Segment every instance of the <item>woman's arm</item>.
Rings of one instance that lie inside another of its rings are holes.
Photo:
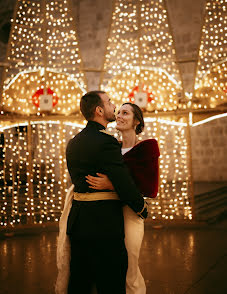
[[[112,183],[107,176],[107,175],[99,173],[97,173],[97,177],[94,177],[90,175],[86,176],[86,181],[90,186],[88,187],[97,190],[114,190]]]

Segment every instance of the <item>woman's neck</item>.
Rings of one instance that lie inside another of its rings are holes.
[[[125,131],[122,131],[122,148],[129,148],[134,146],[137,142],[137,138],[134,130],[129,130]]]

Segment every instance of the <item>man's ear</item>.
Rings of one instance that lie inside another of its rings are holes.
[[[95,111],[98,116],[102,116],[104,111],[102,107],[98,106],[97,106],[95,110]]]

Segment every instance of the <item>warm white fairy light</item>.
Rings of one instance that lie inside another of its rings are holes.
[[[23,122],[0,128],[1,138],[0,147],[2,168],[0,174],[0,190],[2,197],[0,198],[1,226],[14,225],[17,223],[27,223],[31,213],[32,219],[32,223],[41,223],[58,221],[61,213],[64,195],[61,194],[61,188],[63,184],[65,193],[70,184],[65,158],[65,154],[63,153],[59,142],[63,143],[65,147],[68,141],[85,127],[85,124],[80,124],[77,122],[69,122],[65,121],[62,125],[58,120],[54,121],[32,121],[31,125],[32,157],[32,178],[33,188],[32,195],[29,195],[28,190],[27,174],[28,170],[28,139],[27,135],[28,123]],[[161,155],[160,158],[160,185],[158,195],[156,199],[146,199],[150,202],[149,209],[149,214],[154,219],[163,219],[167,220],[182,219],[192,219],[192,215],[191,200],[189,196],[188,157],[187,127],[186,123],[173,121],[167,118],[162,119],[158,118],[145,118],[145,130],[139,135],[140,139],[154,138],[158,140]],[[219,119],[226,116],[227,114],[221,114],[200,122],[207,123],[211,120]],[[115,123],[111,123],[108,130],[117,137],[119,137],[115,130]],[[62,176],[60,176],[60,161],[62,161]],[[199,124],[196,123],[191,126],[195,127]]]
[[[59,126],[59,130],[57,134],[57,141],[59,142],[58,149],[59,147],[58,151],[59,157],[55,159],[59,161],[58,163],[59,165],[59,171],[58,171],[60,176],[58,180],[59,187],[58,191],[59,207],[63,208],[62,207],[63,200],[62,195],[63,193],[67,191],[64,191],[65,184],[64,179],[65,181],[65,173],[63,172],[64,158],[65,158],[64,154],[62,154],[61,150],[61,146],[64,151],[66,147],[65,144],[65,140],[63,143],[63,124],[60,124]]]
[[[128,1],[116,0],[114,8],[104,65],[105,72],[102,77],[101,88],[107,92],[118,106],[125,102],[134,102],[136,92],[146,92],[148,102],[145,110],[152,111],[171,111],[180,108],[185,109],[188,105],[179,103],[181,97],[182,99],[183,91],[179,70],[177,66],[173,40],[170,30],[167,17],[167,12],[163,1]],[[158,197],[154,200],[150,200],[150,213],[154,219],[159,218],[170,220],[180,218],[191,219],[191,215],[186,208],[190,207],[190,202],[187,197],[189,193],[188,188],[189,175],[188,162],[186,132],[187,122],[177,122],[166,119],[156,118],[145,118],[146,126],[145,130],[139,137],[139,139],[155,138],[158,140],[161,154],[160,159],[160,188]],[[111,130],[116,138],[118,134],[114,132],[111,125]]]
[[[146,110],[174,110],[180,107],[179,102],[183,91],[178,67],[175,62],[175,53],[172,36],[169,28],[166,9],[163,1],[130,1],[116,0],[112,18],[112,22],[105,59],[104,68],[106,72],[102,78],[102,82],[101,87],[109,93],[115,102],[119,105],[123,102],[134,101],[130,95],[135,87],[139,85],[139,91],[150,93]]]
[[[49,94],[49,88],[55,104],[51,113],[67,115],[79,110],[79,102],[82,95],[86,90],[86,84],[81,61],[77,36],[67,0],[43,1],[37,3],[21,0],[17,0],[15,18],[12,22],[11,41],[8,46],[7,64],[3,76],[3,94],[0,109],[0,114],[4,116],[6,112],[22,114],[24,118],[32,114],[42,115],[39,105],[40,91]],[[38,121],[9,123],[5,120],[1,125],[1,135],[3,139],[1,150],[1,168],[0,179],[1,183],[0,190],[3,195],[0,201],[0,207],[2,214],[1,225],[13,225],[17,222],[23,223],[40,223],[59,220],[66,189],[66,187],[61,191],[60,187],[67,182],[65,155],[63,151],[65,142],[64,131],[58,120],[52,121]],[[15,137],[15,130],[19,132]],[[62,175],[58,174],[62,168]],[[35,95],[37,90],[39,94]],[[78,128],[74,127],[76,132]]]
[[[1,184],[0,186],[0,190],[2,197],[0,198],[2,203],[1,204],[1,208],[0,212],[2,217],[0,222],[1,226],[6,226],[7,224],[7,208],[9,204],[8,203],[6,196],[7,188],[10,189],[7,186],[5,171],[6,167],[6,145],[9,145],[9,141],[7,137],[1,132],[1,141],[0,145],[1,151],[1,165],[2,167],[0,173],[0,180]]]
[[[69,183],[67,183],[69,177],[66,164],[65,155],[65,148],[67,141],[81,130],[81,125],[77,123],[75,125],[61,124],[57,121],[43,121],[39,122],[35,121],[31,125],[31,147],[28,146],[28,124],[23,122],[22,123],[14,124],[11,128],[7,127],[0,128],[1,134],[1,158],[0,189],[2,197],[0,199],[0,209],[1,215],[0,224],[1,226],[31,223],[39,223],[54,222],[59,220],[63,206],[64,197]],[[29,158],[31,154],[31,175],[32,191],[29,193]],[[29,154],[28,149],[31,148]],[[60,188],[64,186],[63,190]]]
[[[40,5],[24,1],[20,2],[12,32],[12,41],[8,60],[10,65],[5,72],[3,103],[5,110],[27,115],[40,112],[32,102],[32,94],[37,90],[45,85],[53,90],[59,98],[59,100],[52,113],[68,114],[78,109],[81,95],[84,90],[84,75],[80,70],[80,62],[78,44],[74,29],[71,29],[72,21],[68,14],[67,1],[59,1],[46,2],[47,36],[46,42],[47,64],[43,63],[43,38],[42,29],[44,24]],[[128,100],[128,95],[137,84],[145,91],[152,92],[152,99],[148,105],[147,110],[173,110],[180,106],[178,101],[182,93],[182,88],[178,69],[175,62],[175,56],[172,37],[169,31],[166,12],[162,1],[151,1],[145,5],[142,0],[134,2],[117,0],[113,16],[113,22],[109,39],[104,68],[107,72],[103,77],[103,86],[118,105]],[[0,187],[3,196],[0,200],[1,214],[1,225],[13,225],[17,222],[26,223],[30,216],[32,223],[40,223],[59,220],[64,195],[61,194],[61,186],[64,194],[69,184],[65,158],[62,146],[66,146],[68,140],[85,126],[77,123],[66,122],[61,125],[59,121],[33,121],[31,125],[33,150],[28,145],[27,131],[17,128],[18,136],[14,138],[15,131],[13,127],[2,124],[1,131],[4,135],[4,145],[1,141],[3,153],[1,158],[3,169],[0,174],[0,181],[5,185]],[[153,219],[192,219],[192,214],[188,189],[188,145],[186,133],[186,124],[157,118],[151,121],[147,117],[146,128],[139,139],[154,138],[158,140],[161,153],[160,160],[160,188],[158,198],[150,201],[149,211]],[[23,174],[22,169],[26,161],[26,174],[29,175],[29,157],[32,151],[32,165],[31,183],[26,182],[25,189],[21,180]],[[222,78],[226,79],[226,60],[211,65],[217,69],[216,73],[223,74]],[[210,73],[206,71],[206,86],[209,87],[211,83]],[[225,87],[225,79],[219,85]],[[138,29],[140,25],[140,40],[138,36]],[[32,193],[28,190],[32,182]],[[214,86],[219,84],[214,78]],[[16,162],[20,166],[15,170]],[[217,57],[225,57],[219,53]],[[23,190],[23,197],[19,196]],[[19,122],[14,126],[19,127]],[[27,123],[21,124],[28,127]],[[112,127],[113,134],[117,137]],[[223,5],[224,1],[218,1]],[[1,108],[0,113],[4,114]],[[204,60],[208,60],[207,55]]]
[[[26,164],[27,142],[27,138],[23,138],[23,132],[19,125],[14,128],[6,130],[2,135],[3,141],[1,161],[2,165],[1,175],[2,183],[4,183],[1,188],[2,203],[1,204],[1,212],[3,215],[1,222],[2,225],[10,224],[13,225],[20,222],[22,219],[24,212],[23,212],[26,195],[25,185],[26,175]],[[12,212],[9,215],[9,209]]]
[[[62,159],[63,163],[62,161],[63,177],[63,181],[64,193],[68,192],[67,191],[67,187],[68,189],[67,184],[68,174],[66,158],[65,156],[62,156]],[[64,127],[62,130],[63,136],[62,140],[62,144],[64,148],[63,150],[65,150],[66,146],[66,130]],[[61,198],[59,199],[62,199],[62,195],[60,196]],[[62,200],[60,203],[62,204]],[[63,125],[62,126],[63,128]]]
[[[35,223],[38,222],[40,222],[41,221],[37,219],[37,212],[39,212],[41,208],[41,186],[40,188],[41,180],[41,163],[40,152],[37,152],[36,156],[34,156],[32,164],[33,182],[33,195],[35,207]],[[34,124],[32,124],[32,141],[36,147],[37,149],[41,151],[40,129],[41,126],[38,126]]]
[[[226,49],[227,43],[226,33],[227,19],[227,4],[226,0],[208,0],[206,6],[204,24],[202,30],[201,42],[199,52],[197,71],[195,83],[195,91],[194,95],[193,108],[214,108],[227,102],[227,53]]]
[[[17,157],[16,161],[17,165],[14,165],[15,171],[15,175],[14,183],[15,187],[12,202],[13,207],[12,208],[13,213],[12,215],[14,219],[13,219],[12,223],[15,223],[17,217],[19,213],[19,206],[18,208],[19,202],[19,198],[23,189],[21,189],[22,187],[23,169],[26,165],[26,160],[27,138],[24,138],[22,129],[21,131],[19,126],[18,128],[17,126],[17,132],[16,136],[17,138],[15,146],[17,151],[16,155]]]
[[[145,118],[145,129],[138,137],[138,139],[142,140],[150,138],[155,138],[158,142],[160,150],[160,157],[159,161],[160,165],[160,175],[159,192],[157,198],[153,199],[146,198],[149,203],[149,215],[154,219],[174,220],[181,219],[191,220],[192,218],[191,198],[189,196],[189,157],[187,137],[187,123],[179,122],[167,119],[162,119],[158,118]],[[115,122],[109,125],[108,131],[113,134],[116,138],[120,138],[115,129]]]
[[[25,115],[36,114],[40,112],[38,107],[39,93],[38,97],[31,99],[38,89],[49,89],[54,92],[52,95],[55,102],[52,111],[55,114],[69,114],[79,110],[79,101],[82,94],[86,89],[86,85],[84,73],[81,69],[81,61],[75,27],[69,8],[68,1],[56,0],[51,2],[47,1],[45,6],[39,3],[18,0],[16,18],[13,23],[12,33],[8,51],[7,62],[9,66],[5,68],[2,103],[4,110]]]
[[[59,132],[63,131],[63,138],[65,146],[70,138],[80,131],[86,125],[75,122],[65,122],[61,131],[59,121],[31,121],[32,131],[32,141],[34,146],[32,166],[33,186],[33,194],[31,199],[28,193],[28,183],[26,183],[24,167],[29,168],[25,164],[28,160],[27,156],[28,152],[27,141],[27,123],[15,124],[11,127],[2,127],[0,130],[2,135],[1,144],[3,169],[1,170],[0,179],[4,185],[1,185],[1,225],[4,226],[9,224],[22,223],[26,223],[31,210],[34,223],[41,223],[49,221],[58,221],[62,207],[62,196],[60,190],[62,183],[67,183],[65,186],[65,192],[68,186],[68,174],[65,162],[65,158],[61,156],[60,146],[59,141],[63,140]],[[158,140],[161,154],[160,159],[160,185],[158,197],[149,201],[149,213],[153,219],[164,219],[168,220],[179,219],[192,219],[191,199],[189,197],[188,161],[187,128],[185,123],[167,119],[153,118],[145,118],[146,123],[146,127],[144,131],[140,136],[141,139],[154,138]],[[226,113],[212,117],[208,120],[201,121],[201,123],[207,123],[211,120],[219,119],[226,116]],[[63,173],[62,182],[59,176],[60,165],[58,161],[63,159]],[[115,134],[115,124],[111,123],[109,130]],[[20,165],[15,169],[16,162]],[[197,123],[192,126],[196,127]]]

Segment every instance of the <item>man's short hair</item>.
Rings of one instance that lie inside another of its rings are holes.
[[[82,96],[80,103],[80,109],[82,113],[86,120],[92,120],[94,117],[95,110],[97,106],[99,106],[103,107],[104,105],[102,100],[99,94],[105,94],[105,92],[103,91],[89,91],[91,92],[87,92],[84,96]]]

